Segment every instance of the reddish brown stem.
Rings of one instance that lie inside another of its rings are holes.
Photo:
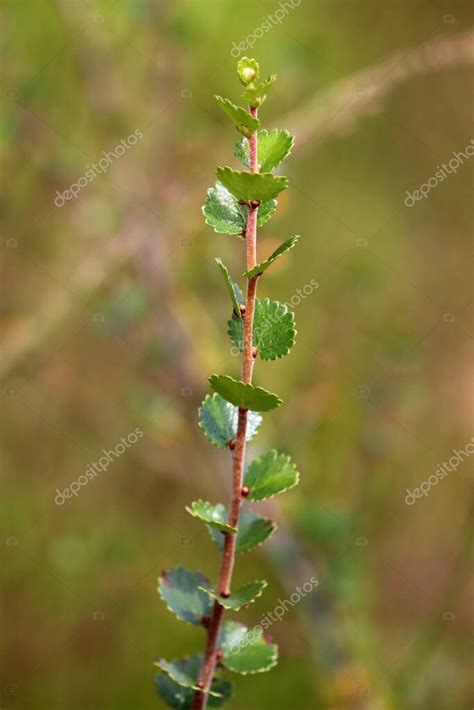
[[[212,681],[217,661],[218,643],[224,609],[216,600],[214,604],[211,618],[207,631],[207,640],[203,664],[199,679],[199,686],[203,689],[195,693],[192,710],[205,710],[207,706],[208,694]],[[233,460],[232,487],[229,522],[234,528],[238,526],[242,502],[242,493],[247,428],[248,410],[239,408],[237,433],[232,451]],[[245,309],[242,314],[244,331],[243,338],[244,343],[241,378],[245,383],[251,383],[255,359],[253,355],[253,326],[257,285],[257,277],[248,279]],[[236,534],[226,533],[218,583],[218,592],[225,597],[229,596],[235,560],[236,546]],[[254,268],[257,263],[257,218],[258,206],[250,204],[246,228],[247,262],[247,270]],[[257,133],[255,132],[249,137],[250,172],[258,172],[257,147]],[[253,116],[257,116],[257,109],[249,109]]]

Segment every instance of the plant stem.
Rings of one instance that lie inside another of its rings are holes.
[[[196,692],[193,701],[192,710],[205,710],[207,706],[208,694],[212,681],[217,661],[216,656],[224,609],[217,600],[214,604],[210,622],[208,628],[205,655],[198,683],[202,690]],[[231,502],[228,523],[234,527],[238,527],[242,501],[242,492],[245,456],[248,409],[239,408],[237,432],[233,450],[233,464]],[[255,358],[253,346],[253,325],[258,277],[248,278],[245,311],[243,315],[243,339],[244,343],[241,376],[242,382],[251,383]],[[229,597],[236,552],[236,534],[226,533],[218,583],[218,591],[222,597]],[[247,270],[254,268],[257,262],[257,218],[258,206],[250,203],[246,228],[247,256]],[[257,145],[257,133],[253,132],[249,138],[250,169],[252,173],[258,172]],[[257,109],[250,108],[250,113],[256,117]]]

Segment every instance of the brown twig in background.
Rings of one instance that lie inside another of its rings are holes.
[[[81,261],[68,281],[68,288],[56,288],[49,292],[37,312],[10,329],[2,344],[2,357],[0,363],[0,378],[6,376],[11,370],[22,362],[57,332],[81,301],[91,296],[107,282],[116,271],[129,262],[137,252],[143,248],[148,238],[148,230],[142,222],[126,222],[118,234],[113,235],[106,243],[106,247],[99,256],[95,253]]]
[[[335,82],[327,89],[319,92],[312,99],[297,110],[286,115],[281,119],[292,133],[299,136],[298,149],[307,142],[319,143],[332,135],[344,135],[354,129],[356,123],[361,117],[379,113],[382,109],[383,102],[396,87],[409,79],[451,67],[474,63],[474,31],[470,30],[459,35],[434,39],[410,50],[397,51],[375,66]]]

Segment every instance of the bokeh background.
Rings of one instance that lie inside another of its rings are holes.
[[[244,255],[240,240],[211,232],[199,210],[218,164],[237,166],[232,154],[237,134],[211,98],[217,92],[237,101],[240,90],[230,49],[252,35],[279,3],[235,0],[0,0],[1,311],[1,537],[2,610],[0,704],[4,710],[145,710],[164,707],[153,691],[155,657],[177,657],[203,649],[202,632],[173,619],[155,592],[159,570],[182,564],[215,578],[218,558],[207,532],[183,510],[194,499],[226,500],[229,481],[229,453],[213,448],[199,431],[196,414],[212,372],[239,373],[239,363],[226,339],[227,295],[213,258],[220,255],[235,275],[241,272]],[[406,191],[414,191],[473,138],[471,2],[304,0],[250,50],[267,74],[277,71],[279,79],[261,112],[263,125],[290,128],[296,135],[296,147],[284,170],[291,180],[275,217],[260,233],[259,255],[265,256],[292,233],[302,234],[298,247],[272,267],[259,292],[286,302],[312,281],[317,285],[295,308],[299,338],[290,358],[256,367],[257,382],[283,395],[286,405],[266,417],[249,455],[277,446],[295,459],[302,474],[300,486],[271,504],[279,529],[270,544],[238,561],[236,582],[267,576],[270,588],[242,617],[252,624],[314,574],[320,586],[270,630],[282,653],[279,668],[268,674],[239,678],[231,709],[467,710],[474,703],[470,672],[472,591],[469,522],[473,506],[469,458],[410,507],[404,497],[473,436],[472,384],[473,360],[472,159],[411,208],[405,206]],[[55,505],[54,496],[138,426],[145,436],[63,506]],[[54,202],[88,167],[138,129],[144,138],[61,207]]]

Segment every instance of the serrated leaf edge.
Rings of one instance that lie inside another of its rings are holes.
[[[234,104],[230,99],[217,95],[213,95],[219,107],[237,127],[244,125],[249,131],[253,132],[259,128],[260,124],[260,120],[247,111],[244,107]],[[227,112],[223,106],[223,104],[228,106],[237,111],[237,113],[243,113],[242,117],[248,123],[239,123]]]
[[[220,395],[216,392],[213,392],[213,394],[207,394],[198,409],[198,425],[209,442],[218,448],[223,449],[228,447],[229,442],[231,439],[222,445],[216,443],[211,439],[206,430],[201,419],[201,410],[204,406],[205,402],[209,399],[211,400],[217,397],[221,397],[222,400],[233,407],[237,407],[226,400]],[[263,420],[260,413],[253,410],[248,410],[255,414],[259,414],[261,418],[260,423],[255,427],[254,425],[254,435],[252,439],[256,436],[259,430]]]
[[[286,129],[280,129],[274,128],[269,131],[266,129],[259,129],[259,131],[266,131],[267,135],[271,135],[273,133],[283,133],[290,137],[291,141],[290,142],[289,150],[276,166],[271,169],[274,170],[284,161],[289,157],[294,147],[295,141],[295,137]]]
[[[297,332],[295,325],[295,319],[294,312],[286,306],[286,313],[283,315],[290,314],[292,317],[292,327],[288,331],[291,335],[291,341],[286,351],[280,355],[276,355],[273,357],[263,357],[260,352],[259,354],[263,362],[264,361],[273,361],[281,359],[289,354],[291,349],[295,345]],[[281,305],[286,305],[281,303],[278,301],[272,301],[267,297],[261,302],[278,303]]]
[[[255,675],[259,673],[263,673],[267,672],[273,668],[278,664],[278,644],[268,644],[274,648],[273,656],[269,665],[254,671],[248,671],[234,670],[231,666],[227,665],[225,655],[222,661],[224,667],[234,673],[245,676],[246,675]]]
[[[234,282],[230,274],[228,269],[220,257],[216,257],[215,260],[220,270],[226,281],[226,282],[233,306],[233,311],[238,318],[242,319],[240,308],[237,295],[234,286]]]
[[[240,555],[245,553],[250,552],[260,547],[272,537],[275,532],[278,528],[278,526],[276,522],[269,519],[270,518],[265,518],[265,520],[269,521],[270,525],[270,532],[265,539],[249,548],[248,547],[244,549],[237,550],[236,546],[236,554]]]
[[[270,531],[268,535],[261,541],[254,545],[250,547],[246,547],[245,549],[238,549],[239,543],[237,539],[236,543],[236,554],[240,555],[249,552],[251,552],[259,547],[272,537],[275,532],[278,528],[278,526],[276,522],[264,516],[258,516],[269,523]],[[206,526],[213,542],[217,544],[214,539],[212,535],[211,526],[206,523]]]
[[[292,469],[296,472],[296,478],[294,483],[286,487],[279,490],[270,496],[266,496],[263,498],[252,498],[252,489],[249,485],[249,494],[247,498],[248,502],[260,502],[274,498],[275,496],[287,491],[295,487],[299,484],[300,478],[300,474],[295,463],[291,459],[290,455],[279,453],[274,449],[269,450],[274,451],[278,457],[284,456],[287,463],[291,464]],[[250,467],[253,463],[258,461],[268,454],[269,452],[264,453],[252,461],[249,466]],[[245,474],[244,477],[244,485],[247,485],[245,481]]]
[[[278,661],[278,654],[279,650],[277,644],[266,642],[264,636],[265,645],[273,648],[273,657],[269,665],[265,667],[255,671],[246,671],[234,670],[225,664],[226,659],[225,654],[221,664],[229,670],[240,675],[254,675],[258,673],[266,672],[277,665]],[[231,622],[237,624],[242,627],[245,628],[247,633],[252,630],[245,625],[239,622]]]
[[[202,522],[207,526],[211,526],[220,531],[236,534],[238,529],[225,523],[220,524],[219,522],[214,520],[210,521],[202,517],[194,511],[188,506],[184,507],[188,513],[193,517],[200,520]],[[212,506],[213,504],[207,501],[200,499],[196,501],[193,501],[192,505],[200,503],[207,503]]]
[[[267,136],[273,133],[284,133],[288,135],[291,139],[291,143],[288,151],[278,164],[271,169],[274,170],[278,167],[290,156],[295,144],[295,137],[286,129],[279,129],[275,128],[270,130],[263,128],[259,128],[257,131],[257,139],[260,134],[264,132],[268,135]],[[249,161],[245,162],[240,158],[237,152],[238,147],[245,138],[243,138],[236,143],[234,147],[234,151],[233,155],[240,161],[243,166],[249,168]],[[273,174],[270,170],[269,174]]]
[[[251,584],[258,582],[263,585],[260,589],[250,601],[243,603],[240,607],[230,606],[227,605],[227,599],[222,597],[217,593],[215,589],[207,589],[204,587],[199,587],[200,590],[206,593],[210,597],[218,601],[221,606],[228,610],[237,612],[249,605],[254,603],[263,593],[264,589],[268,586],[268,582],[265,580],[253,580],[240,588],[236,590],[235,594],[239,593],[239,590]]]
[[[216,377],[231,380],[235,383],[241,384],[251,388],[256,391],[262,392],[267,395],[270,395],[275,398],[279,402],[272,409],[268,410],[255,410],[249,409],[249,411],[255,411],[259,412],[264,411],[271,411],[276,408],[280,407],[283,401],[279,396],[259,386],[256,386],[252,384],[243,382],[242,380],[238,380],[228,375],[224,375],[212,374],[208,379],[212,388],[212,378]],[[223,395],[220,395],[223,399],[233,405],[233,403],[223,397]],[[215,392],[219,395],[221,393]],[[238,406],[237,404],[232,406]]]
[[[277,74],[271,74],[266,79],[262,81],[256,86],[251,89],[247,87],[241,95],[241,97],[247,101],[251,101],[255,99],[261,97],[266,96],[266,91],[274,84],[277,79]],[[258,94],[254,94],[255,90],[259,92]]]
[[[212,444],[218,448],[222,448],[223,449],[228,447],[228,442],[222,445],[215,443],[208,434],[206,429],[202,421],[201,412],[207,400],[211,400],[215,397],[221,396],[215,392],[212,395],[207,393],[198,410],[198,426],[203,432],[205,436]]]
[[[160,599],[162,600],[168,611],[172,613],[178,620],[191,626],[199,626],[199,624],[194,624],[186,619],[183,618],[177,614],[175,610],[170,607],[167,601],[162,594],[161,585],[162,578],[164,573],[173,571],[180,568],[179,567],[172,570],[166,570],[161,572],[158,579],[159,581],[157,589]],[[207,577],[203,575],[206,580],[211,584]],[[205,589],[198,586],[197,589]]]
[[[275,198],[271,198],[271,199],[262,203],[261,204],[257,214],[257,224],[259,229],[263,228],[269,221],[273,216],[278,206],[278,200]],[[269,202],[276,202],[273,210],[269,211],[264,214],[262,211],[262,205],[266,204]],[[258,221],[261,220],[264,216],[264,221]]]
[[[225,236],[237,237],[241,239],[245,239],[244,238],[241,232],[231,232],[233,233],[225,232],[221,232],[216,229],[208,220],[205,210],[207,199],[210,195],[211,191],[216,189],[215,185],[207,189],[206,195],[206,199],[204,204],[201,208],[204,218],[205,223],[217,234],[221,234]],[[232,196],[236,199],[227,189],[223,186]]]
[[[279,355],[275,355],[274,357],[263,357],[260,350],[258,354],[262,361],[268,362],[275,361],[287,356],[292,348],[296,343],[296,336],[298,332],[295,326],[295,321],[294,312],[287,307],[284,316],[288,313],[292,315],[292,328],[287,331],[291,334],[291,341],[286,351]],[[231,325],[233,319],[229,319],[228,324],[228,329],[227,334],[234,346],[238,348],[242,352],[244,351],[236,344],[232,338]],[[277,303],[282,306],[286,305],[276,301],[272,301],[267,297],[259,302]]]
[[[251,269],[243,272],[242,276],[248,278],[255,276],[259,276],[263,274],[273,263],[281,257],[288,253],[296,244],[300,237],[300,235],[294,235],[280,245],[277,249],[272,252],[268,258],[261,262]],[[293,240],[286,250],[278,254],[273,258],[274,253],[286,243],[291,241]],[[263,271],[258,271],[263,267]]]
[[[274,196],[269,198],[262,200],[266,202],[272,199],[276,199],[277,195],[284,190],[288,188],[289,182],[288,178],[286,176],[274,175],[270,172],[256,173],[251,173],[247,171],[236,170],[229,166],[218,166],[216,173],[217,179],[227,190],[233,194],[225,185],[222,180],[219,176],[219,171],[242,174],[254,176],[266,177],[270,177],[274,181],[279,184],[284,185],[277,193],[278,194]]]
[[[174,659],[168,662],[161,658],[154,662],[154,665],[157,667],[166,675],[177,684],[181,687],[191,689],[197,691],[201,690],[197,684],[193,685],[185,684],[178,679],[173,674],[169,668],[163,668],[160,664],[164,661],[171,664],[191,658],[191,656],[187,656],[187,657],[179,659]],[[223,698],[224,696],[209,689],[208,693],[212,696],[220,698]]]
[[[249,66],[253,68],[256,74],[253,81],[258,80],[260,75],[260,69],[259,62],[255,58],[251,57],[243,56],[245,57],[240,58],[237,64],[237,73],[240,79],[242,80],[240,75],[244,66]],[[250,82],[244,80],[244,84],[246,85]]]

